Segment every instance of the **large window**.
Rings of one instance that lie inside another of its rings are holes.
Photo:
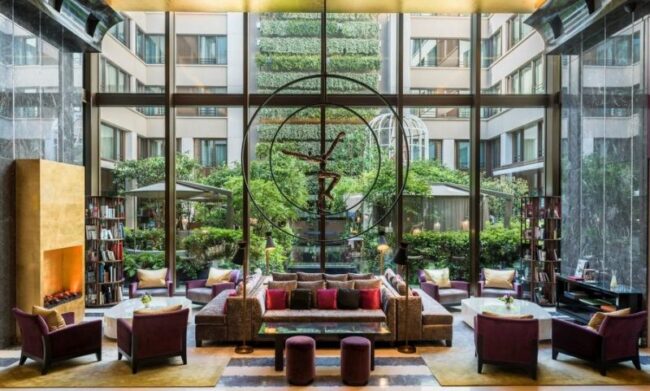
[[[640,61],[641,45],[640,32],[632,34],[614,36],[606,41],[602,41],[590,48],[584,52],[584,64],[590,66],[627,66]]]
[[[164,64],[165,52],[165,44],[164,35],[160,34],[146,34],[137,26],[136,33],[136,53],[138,57],[148,64]]]
[[[227,141],[220,139],[197,139],[195,142],[196,153],[197,159],[202,166],[207,167],[224,167],[227,163]]]
[[[469,62],[470,48],[469,41],[463,40],[451,39],[411,38],[411,59],[410,63],[412,67],[469,67]]]
[[[101,83],[100,90],[104,92],[119,93],[123,93],[130,92],[130,76],[128,73],[104,58],[102,58],[101,65]]]
[[[37,65],[39,61],[38,39],[34,36],[14,36],[14,65]]]
[[[130,20],[128,16],[122,15],[124,19],[123,22],[119,23],[110,29],[109,33],[125,46],[130,47]]]
[[[216,117],[228,117],[228,111],[226,107],[220,106],[185,106],[177,108],[177,115],[182,116]],[[226,87],[215,87],[177,86],[177,92],[182,93],[226,93]]]
[[[151,139],[140,137],[138,138],[139,146],[138,157],[141,159],[152,157],[164,157],[165,139]]]
[[[517,94],[533,94],[544,93],[545,89],[543,61],[540,56],[514,72],[508,76],[508,84],[510,93]]]
[[[123,160],[124,156],[124,142],[123,131],[115,127],[102,123],[100,126],[101,130],[100,137],[100,155],[102,159],[117,161]]]
[[[518,14],[511,19],[508,23],[509,31],[509,46],[510,48],[514,46],[524,38],[532,31],[532,28],[524,22],[529,15],[527,14]]]
[[[177,64],[199,64],[222,65],[227,64],[227,37],[216,35],[177,35]]]
[[[428,156],[429,160],[440,162],[442,162],[442,140],[429,140],[429,145]]]
[[[495,61],[501,57],[502,51],[502,44],[501,29],[498,29],[493,35],[486,39],[482,40],[482,50],[481,54],[482,58],[482,67],[488,67]]]
[[[511,133],[512,151],[512,159],[513,163],[531,161],[543,157],[542,122],[530,125],[525,128],[517,130]]]

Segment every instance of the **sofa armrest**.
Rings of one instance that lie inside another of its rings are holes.
[[[559,350],[569,352],[588,359],[598,359],[600,355],[600,351],[602,344],[602,336],[592,329],[588,327],[579,325],[571,322],[558,319],[552,319],[552,346],[553,350]]]
[[[233,289],[235,289],[235,283],[231,282],[227,282],[223,283],[220,283],[212,285],[212,298],[216,297],[217,296],[222,292],[226,290]]]
[[[122,319],[118,319],[117,324],[117,344],[119,349],[128,354],[131,355],[132,351],[132,327],[126,320]]]
[[[485,281],[479,281],[477,287],[477,295],[478,297],[482,297],[482,292],[485,286]]]
[[[514,285],[514,289],[516,293],[516,298],[518,299],[522,299],[523,297],[523,285],[519,283],[515,282],[512,284]]]
[[[205,287],[205,285],[207,281],[207,279],[199,279],[197,280],[193,280],[185,281],[186,290],[186,294],[187,293],[189,289]]]
[[[129,299],[134,298],[136,297],[136,293],[138,289],[138,282],[131,282],[129,286]]]
[[[470,288],[470,284],[467,282],[457,280],[459,281],[451,281],[451,286],[452,288],[466,291],[468,294],[469,296]]]
[[[61,314],[63,318],[65,321],[66,325],[73,325],[75,321],[75,316],[74,312],[69,312]]]
[[[431,282],[421,282],[420,285],[421,289],[431,297],[437,301],[441,300],[440,299],[439,292],[439,286]]]
[[[95,351],[101,349],[102,336],[102,320],[97,319],[68,326],[51,332],[48,336],[50,341],[53,357],[60,357],[70,355],[74,355],[83,352]]]
[[[169,297],[173,297],[174,295],[174,284],[172,280],[168,280],[166,283],[168,294]]]

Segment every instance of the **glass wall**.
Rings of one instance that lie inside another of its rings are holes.
[[[587,259],[590,268],[598,271],[601,279],[608,285],[615,275],[619,285],[645,292],[647,263],[647,149],[646,110],[644,74],[647,56],[641,43],[647,21],[643,20],[633,23],[633,14],[626,14],[625,19],[604,18],[597,31],[584,36],[577,45],[566,49],[567,54],[562,56],[563,105],[562,120],[562,140],[563,236],[572,240],[562,240],[562,273],[573,274],[578,259]]]

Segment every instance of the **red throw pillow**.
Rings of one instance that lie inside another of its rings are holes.
[[[267,289],[266,296],[266,310],[283,310],[287,308],[287,291],[284,289]]]
[[[337,309],[337,297],[338,289],[317,289],[317,303],[318,309],[322,309],[326,310],[331,309]]]
[[[381,302],[380,289],[360,289],[360,308],[364,309],[375,310],[381,308]]]

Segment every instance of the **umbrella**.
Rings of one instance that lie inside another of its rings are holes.
[[[165,182],[161,182],[126,191],[124,194],[138,197],[156,199],[163,199],[165,196],[165,189],[166,185]],[[181,184],[177,182],[176,185],[176,199],[187,199],[206,195],[204,190],[189,186],[185,184]]]

